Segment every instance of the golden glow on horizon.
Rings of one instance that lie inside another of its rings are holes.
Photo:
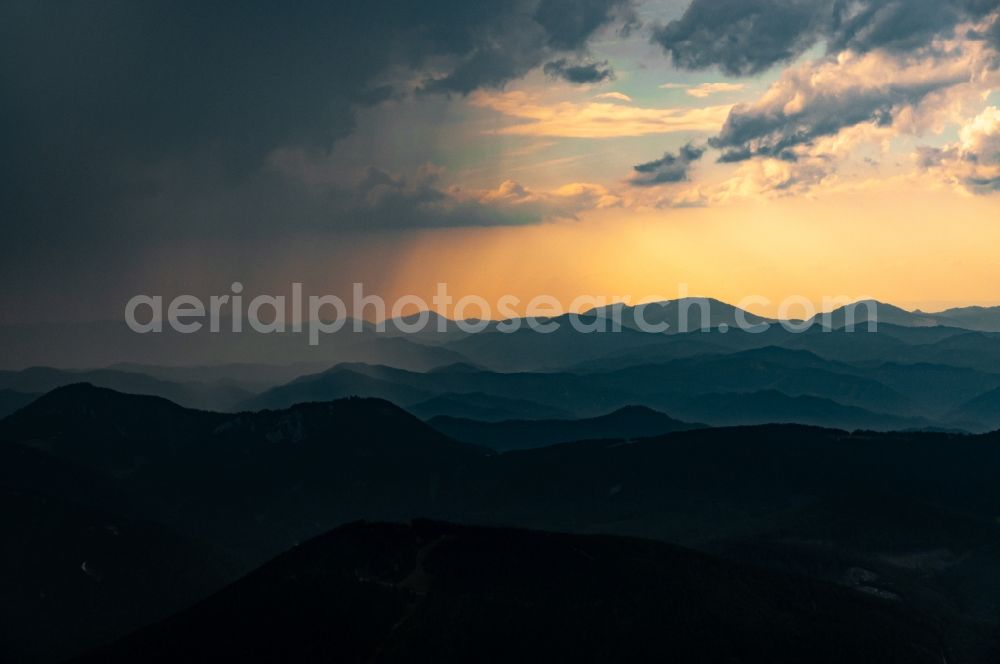
[[[685,294],[714,297],[735,304],[749,296],[764,296],[771,304],[753,303],[746,308],[763,315],[776,315],[779,302],[791,296],[804,297],[818,306],[825,297],[874,298],[909,308],[931,309],[1000,302],[1000,217],[996,198],[966,198],[950,192],[852,193],[814,200],[792,199],[714,208],[667,210],[641,214],[620,210],[602,211],[580,222],[565,221],[529,227],[449,230],[415,234],[397,258],[393,275],[384,282],[386,298],[411,293],[430,299],[438,282],[447,282],[452,296],[478,295],[493,303],[504,294],[515,294],[523,305],[537,294],[552,294],[566,307],[579,295],[629,297],[633,303],[654,298],[674,298]]]

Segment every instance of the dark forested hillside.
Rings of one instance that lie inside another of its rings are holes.
[[[833,662],[936,663],[951,657],[936,627],[896,604],[822,583],[760,571],[663,544],[625,538],[561,535],[505,529],[483,529],[420,521],[411,525],[353,524],[301,545],[192,609],[78,661],[83,662],[275,662],[342,662],[675,661],[768,663]]]
[[[1000,493],[993,469],[1000,467],[1000,441],[995,434],[848,431],[793,425],[697,429],[643,408],[628,408],[595,420],[523,420],[516,422],[465,422],[447,435],[385,400],[356,398],[298,404],[285,409],[227,414],[189,410],[155,397],[127,395],[83,384],[55,390],[0,422],[0,487],[14,545],[0,581],[13,592],[0,598],[5,615],[26,617],[0,625],[0,640],[19,661],[52,661],[52,653],[71,653],[178,609],[295,545],[357,519],[402,520],[425,517],[468,523],[644,537],[689,546],[728,561],[808,578],[882,600],[904,614],[933,625],[950,662],[988,662],[1000,623]],[[542,396],[545,377],[487,375],[488,382],[522,384]],[[38,620],[50,621],[55,638],[44,642],[30,635]],[[498,454],[489,447],[536,446],[571,438],[579,440]],[[90,624],[72,617],[83,602],[93,606]],[[27,609],[27,596],[42,587],[46,600]],[[450,369],[446,377],[479,372]],[[685,428],[647,438],[643,434]]]

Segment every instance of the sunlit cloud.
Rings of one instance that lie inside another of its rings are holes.
[[[769,177],[760,177],[764,171],[751,167],[743,169],[738,182],[731,182],[728,191],[743,194],[759,184],[761,194],[812,192],[814,188],[844,187],[851,178],[866,180],[876,176],[906,175],[905,153],[893,148],[917,137],[943,133],[969,124],[971,118],[981,111],[985,99],[1000,82],[995,51],[984,41],[964,37],[974,26],[960,26],[953,37],[936,39],[929,48],[904,54],[878,50],[860,54],[847,49],[834,58],[826,58],[789,68],[754,103],[736,105],[721,133],[708,142],[722,153],[721,160],[729,163],[756,160],[786,162],[797,166],[785,168],[776,163],[766,168]],[[980,165],[978,174],[968,173],[972,159],[954,159],[954,155],[971,154],[976,151],[954,146],[947,149],[925,149],[918,160],[924,170],[935,169],[947,172],[967,190],[981,191],[993,187],[993,175]],[[886,172],[872,174],[873,155],[896,163]]]
[[[673,208],[710,207],[731,204],[744,200],[764,200],[805,195],[821,187],[832,187],[839,182],[835,166],[829,159],[815,157],[794,162],[777,159],[760,159],[740,164],[730,176],[716,182],[688,183],[684,186],[663,187],[645,194],[639,194],[632,202],[634,207]]]
[[[535,94],[517,90],[505,92],[477,92],[470,96],[470,102],[477,107],[490,109],[523,122],[498,129],[495,133],[515,135],[571,137],[578,138],[608,138],[684,132],[714,132],[719,130],[733,105],[723,105],[700,108],[647,108],[600,102],[577,103],[568,101],[546,104]]]
[[[686,93],[691,96],[698,98],[704,98],[714,94],[732,92],[737,92],[741,91],[745,88],[744,84],[729,83],[723,82],[717,82],[715,83],[706,83],[687,89]]]
[[[792,158],[821,138],[836,136],[841,130],[860,125],[880,127],[896,127],[901,131],[908,129],[916,118],[904,116],[908,110],[921,107],[925,102],[933,108],[948,88],[969,82],[973,64],[968,57],[944,58],[931,55],[920,59],[900,58],[881,52],[873,52],[860,56],[845,51],[836,60],[805,64],[788,70],[753,104],[737,106],[712,144],[725,152],[723,158],[728,161],[741,161],[757,156],[771,156],[787,159]]]
[[[625,94],[620,92],[607,92],[605,93],[599,94],[594,97],[596,99],[600,99],[615,100],[630,103],[633,101],[632,98]]]
[[[613,208],[622,205],[623,199],[601,184],[579,182],[569,183],[552,190],[532,190],[516,180],[506,180],[495,189],[479,190],[464,190],[454,187],[449,193],[456,199],[474,200],[479,204],[501,209],[511,210],[518,209],[529,210],[540,220],[559,218],[575,219],[579,213],[589,210]]]
[[[1000,192],[1000,108],[990,106],[960,130],[960,142],[940,148],[924,147],[918,149],[917,158],[919,166],[966,193],[975,194],[987,194]]]
[[[787,68],[756,100],[735,105],[722,130],[708,140],[716,166],[702,167],[693,179],[686,165],[668,153],[664,158],[640,165],[651,173],[642,178],[630,177],[631,184],[642,184],[643,190],[630,193],[633,207],[708,207],[750,200],[822,196],[857,191],[901,191],[951,187],[964,194],[990,194],[1000,191],[1000,112],[984,106],[992,91],[1000,87],[996,50],[985,40],[967,38],[968,33],[984,32],[984,25],[960,25],[954,35],[938,37],[926,48],[903,53],[886,50],[842,51],[835,57],[823,57]],[[926,142],[931,136],[944,136],[956,131],[960,141],[920,148],[910,159],[916,141]],[[692,92],[698,88],[670,82],[662,87]],[[714,84],[702,84],[706,95]]]

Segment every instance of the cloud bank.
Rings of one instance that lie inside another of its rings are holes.
[[[863,53],[878,49],[905,52],[927,45],[936,37],[950,34],[962,23],[982,20],[1000,7],[996,0],[836,0],[693,0],[681,18],[655,29],[652,39],[668,53],[676,67],[696,70],[716,66],[729,75],[746,76],[758,74],[778,64],[788,63],[817,44],[824,43],[828,53],[835,54],[845,50]]]
[[[876,52],[858,56],[847,50],[837,60],[805,64],[789,70],[755,103],[735,106],[718,135],[710,140],[711,145],[722,152],[721,161],[734,162],[762,156],[790,160],[798,159],[800,148],[812,145],[817,139],[836,135],[843,129],[864,123],[877,127],[890,127],[900,113],[919,104],[938,91],[969,80],[968,60],[941,61],[936,58],[902,61]]]

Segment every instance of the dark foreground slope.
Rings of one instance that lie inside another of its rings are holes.
[[[56,389],[0,423],[0,664],[60,661],[113,639],[192,604],[303,538],[364,515],[397,514],[404,508],[415,514],[429,514],[436,494],[448,486],[447,471],[461,472],[462,464],[487,454],[478,448],[453,442],[387,402],[350,400],[329,404],[302,404],[286,411],[222,415],[184,409],[157,397],[126,395],[86,384]]]
[[[18,586],[18,593],[0,593],[0,623],[0,643],[0,661],[28,662],[27,653],[42,659],[54,644],[69,654],[79,641],[81,603],[72,599],[80,587],[101,593],[119,571],[129,601],[109,600],[105,607],[129,607],[130,628],[180,608],[171,594],[143,591],[142,578],[168,591],[186,586],[183,596],[193,601],[220,579],[199,576],[218,549],[244,573],[299,543],[353,520],[405,521],[418,516],[465,523],[647,537],[676,543],[731,559],[844,586],[889,600],[903,611],[926,616],[940,631],[951,662],[993,662],[1000,620],[1000,495],[1000,435],[969,436],[938,433],[877,434],[781,425],[692,430],[644,440],[594,440],[499,454],[453,440],[388,402],[365,398],[297,405],[285,410],[223,415],[184,410],[159,399],[132,397],[83,385],[55,391],[0,424],[0,486],[5,524],[18,522],[19,549],[0,570],[0,589]],[[88,532],[101,534],[96,543],[122,547],[110,563],[98,566],[85,544]],[[95,614],[93,632],[119,638],[124,624],[114,614]],[[33,591],[56,608],[26,613]],[[36,583],[44,579],[59,580],[67,595]],[[160,523],[155,532],[134,529],[134,523]],[[195,546],[170,550],[179,539]],[[129,545],[129,532],[138,535],[138,546]],[[31,634],[23,625],[43,625]]]
[[[7,664],[60,661],[184,608],[236,578],[236,568],[211,545],[193,540],[137,516],[128,496],[114,481],[71,464],[65,464],[38,451],[19,446],[0,444],[0,524],[3,544],[0,548],[0,662]]]
[[[949,661],[934,628],[892,604],[829,585],[755,570],[661,543],[614,537],[570,535],[416,522],[411,525],[351,524],[300,546],[190,610],[79,660],[84,663],[167,662],[348,662],[667,661],[712,663],[895,662],[914,664]]]

